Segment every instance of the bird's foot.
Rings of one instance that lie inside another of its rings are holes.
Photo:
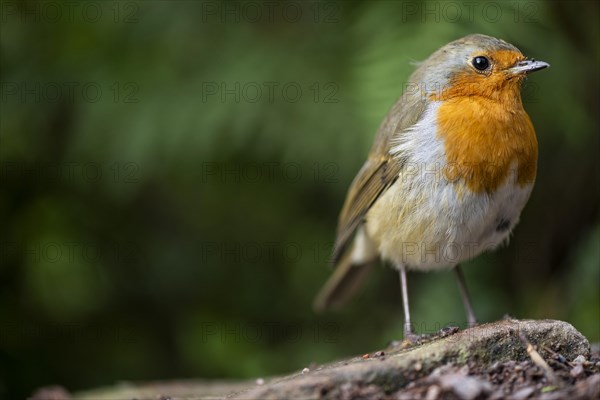
[[[443,338],[449,336],[450,336],[458,332],[459,332],[460,328],[456,326],[449,326],[441,329],[438,333],[434,334],[435,338],[440,337],[438,338]]]
[[[388,345],[388,347],[397,347],[401,349],[404,349],[412,347],[417,346],[423,343],[430,335],[426,334],[416,334],[411,331],[409,332],[404,332],[402,340],[392,340]]]
[[[469,321],[467,324],[465,329],[472,328],[477,326],[481,324],[480,323],[476,321]]]
[[[404,349],[416,346],[436,340],[450,336],[460,331],[460,328],[456,326],[450,326],[440,329],[438,332],[425,334],[416,334],[411,331],[404,331],[404,339],[400,341],[394,340],[389,343],[389,347],[399,347],[402,349]]]
[[[425,334],[416,334],[412,332],[404,332],[404,337],[403,342],[406,342],[411,345],[416,345],[421,344],[422,340],[426,338],[428,336]]]

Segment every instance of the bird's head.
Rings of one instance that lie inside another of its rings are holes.
[[[449,100],[457,97],[476,96],[487,98],[494,101],[504,102],[508,106],[521,104],[520,92],[521,82],[529,73],[549,67],[548,63],[527,58],[514,46],[502,40],[481,34],[473,34],[449,43],[438,50],[420,65],[413,78],[426,85],[428,94],[432,100]]]

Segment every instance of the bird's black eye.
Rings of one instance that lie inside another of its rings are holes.
[[[486,57],[482,56],[477,56],[472,60],[472,64],[477,70],[482,71],[483,71],[489,68],[490,64],[489,60]]]

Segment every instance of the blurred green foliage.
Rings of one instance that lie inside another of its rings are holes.
[[[327,266],[337,218],[348,185],[363,162],[379,123],[401,92],[413,65],[450,40],[475,32],[498,36],[518,46],[526,55],[547,61],[553,66],[527,80],[523,101],[536,127],[541,148],[536,188],[508,247],[470,262],[465,269],[480,320],[496,320],[506,313],[519,318],[551,318],[567,320],[594,341],[600,340],[599,167],[599,10],[597,2],[444,2],[394,1],[335,2],[101,1],[71,2],[1,1],[1,132],[0,397],[22,398],[41,385],[59,383],[73,390],[120,381],[196,377],[248,378],[300,369],[310,364],[380,348],[401,334],[400,302],[396,274],[387,267],[376,271],[360,296],[344,311],[316,317],[311,310],[311,300],[330,272]],[[420,332],[465,322],[454,278],[448,273],[409,275],[414,318]]]

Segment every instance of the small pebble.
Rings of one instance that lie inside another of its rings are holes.
[[[586,358],[582,355],[578,355],[573,361],[573,363],[584,363],[586,360]]]
[[[383,351],[377,351],[374,355],[374,357],[381,357],[385,355],[385,352]]]
[[[577,363],[577,364],[572,370],[571,368],[570,374],[573,378],[577,378],[581,376],[585,373],[582,363]]]
[[[435,385],[431,385],[427,391],[425,398],[427,400],[434,400],[438,399],[440,394],[440,390],[439,386]]]
[[[363,359],[369,359],[370,357],[369,353],[367,353],[363,355],[362,358]]]
[[[265,382],[263,378],[260,378],[256,379],[256,385],[264,385]]]
[[[310,369],[309,368],[305,368],[302,370],[302,374],[305,374],[310,372]]]
[[[461,373],[450,373],[439,377],[439,383],[442,388],[453,391],[458,398],[466,400],[473,400],[480,396],[485,397],[484,396],[492,391],[492,385],[488,382],[478,378],[467,376]]]

